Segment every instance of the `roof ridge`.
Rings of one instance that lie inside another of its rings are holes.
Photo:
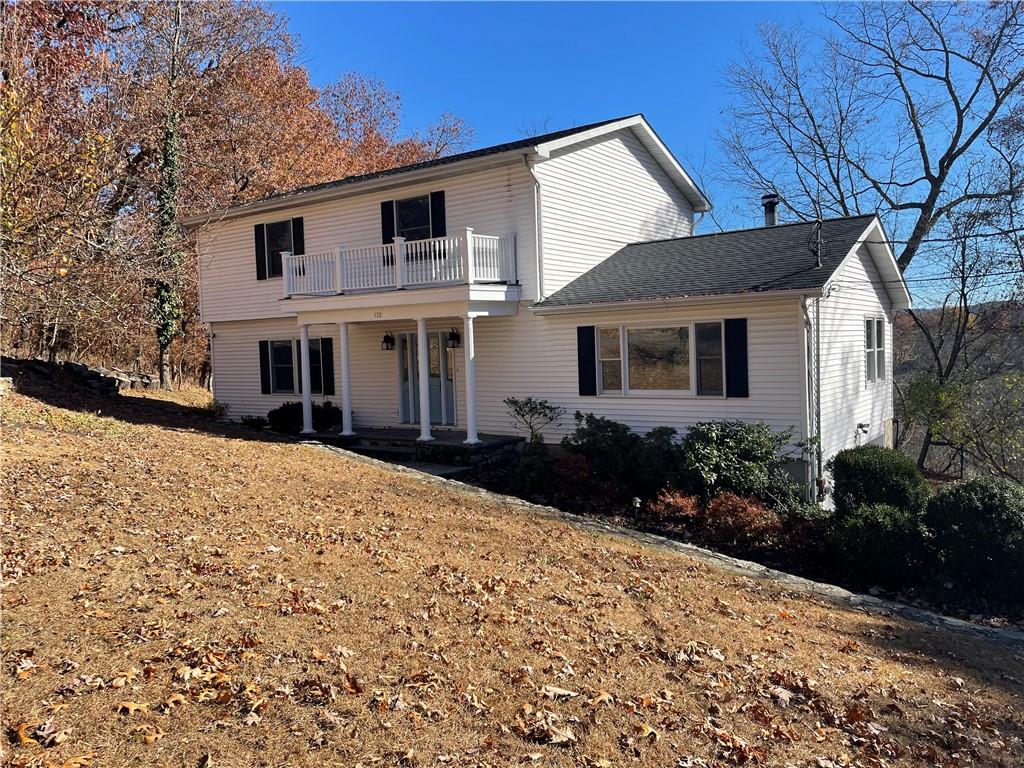
[[[530,146],[543,143],[632,118],[644,116],[641,112],[626,115],[577,126],[570,127],[467,150],[454,154],[371,172],[346,176],[317,184],[272,194],[255,202],[293,195],[329,187],[343,182],[353,183],[364,178],[372,178],[383,174],[394,175],[425,165],[433,164],[442,161],[446,163],[458,162],[463,156],[494,153],[504,147]]]
[[[625,246],[641,245],[711,237],[763,230],[772,230],[799,225],[813,224],[815,220],[801,220],[803,221],[788,222],[771,226],[756,226],[691,235],[668,238],[646,240],[629,242]],[[823,223],[851,220],[861,218],[870,218],[877,217],[876,213],[835,217],[823,219]]]

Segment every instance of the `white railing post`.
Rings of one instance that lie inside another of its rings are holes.
[[[394,237],[394,244],[395,278],[395,287],[401,289],[406,281],[405,270],[406,270],[405,247],[405,237]]]
[[[292,256],[291,252],[285,251],[281,251],[282,271],[283,278],[282,283],[283,297],[287,298],[292,294],[294,289],[292,276],[293,268],[291,261]]]
[[[346,281],[345,267],[343,259],[343,250],[340,244],[335,250],[335,293],[343,293],[345,289],[345,279]]]
[[[474,268],[473,227],[464,227],[462,236],[464,241],[463,250],[463,276],[466,283],[471,284],[474,279]]]

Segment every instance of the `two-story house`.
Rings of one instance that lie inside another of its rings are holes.
[[[425,442],[441,430],[457,430],[472,444],[483,434],[514,433],[503,399],[530,394],[564,407],[616,419],[641,432],[662,425],[684,431],[696,421],[723,419],[758,421],[794,431],[795,441],[816,437],[821,450],[807,461],[810,481],[830,454],[851,444],[886,440],[891,416],[891,318],[910,298],[877,217],[865,216],[776,226],[769,195],[765,227],[695,236],[694,227],[711,203],[641,115],[635,115],[290,192],[183,222],[198,231],[202,320],[211,331],[214,393],[234,417],[263,415],[287,400],[303,400],[305,432],[312,432],[311,404],[324,398],[341,405],[346,435],[384,427],[414,427]],[[545,435],[556,441],[573,425],[565,423]]]

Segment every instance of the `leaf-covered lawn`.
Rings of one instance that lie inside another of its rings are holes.
[[[52,388],[3,398],[3,722],[7,729],[6,762],[13,765],[263,766],[671,765],[868,766],[1024,765],[1023,651],[847,610],[668,553],[591,533],[432,483],[206,421],[171,403],[125,398],[119,402],[68,399]],[[100,405],[112,415],[87,413]]]

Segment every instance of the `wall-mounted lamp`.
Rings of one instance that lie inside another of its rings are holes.
[[[381,351],[392,351],[395,347],[395,338],[391,331],[387,329],[381,343]]]
[[[446,346],[450,349],[457,349],[461,347],[461,336],[459,332],[456,328],[452,327],[446,339]]]

